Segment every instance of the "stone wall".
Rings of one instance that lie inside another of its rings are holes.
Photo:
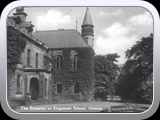
[[[32,44],[28,42],[27,43],[27,44],[24,51],[21,56],[21,61],[23,66],[27,66],[27,51],[28,49],[32,51],[30,52],[31,54],[30,58],[31,62],[30,60],[30,66],[31,68],[35,68],[36,66],[36,52],[38,55],[38,68],[44,68],[43,63],[43,58],[44,60],[43,54],[44,56],[45,52],[43,49],[39,48],[33,44]]]

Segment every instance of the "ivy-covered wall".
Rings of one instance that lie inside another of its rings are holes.
[[[77,100],[85,100],[89,101],[93,98],[94,86],[94,63],[93,65],[94,59],[94,52],[92,48],[88,47],[89,48],[70,48],[62,49],[62,66],[61,70],[56,70],[56,60],[54,56],[53,61],[54,59],[53,63],[52,82],[52,97],[54,98],[61,99],[65,99],[70,100],[68,99]],[[73,50],[77,53],[78,57],[78,69],[76,70],[72,69],[71,64],[71,50]],[[62,94],[57,94],[56,85],[57,83],[61,83],[62,85]],[[79,83],[80,92],[75,94],[73,88],[73,84],[76,84],[74,83]]]
[[[18,31],[12,27],[7,27],[7,96],[9,96],[10,92],[11,82],[11,78],[15,77],[14,76],[17,65],[20,61],[20,57],[22,52],[24,51],[26,44],[26,42],[19,31]]]

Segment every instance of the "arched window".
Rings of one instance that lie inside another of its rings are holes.
[[[78,60],[77,53],[73,53],[75,54],[72,54],[71,58],[72,64],[72,69],[76,69],[74,70],[78,69],[78,64],[77,66]]]
[[[56,58],[56,70],[60,70],[62,67],[62,55],[57,55]]]

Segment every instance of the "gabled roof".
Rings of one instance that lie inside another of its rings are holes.
[[[85,14],[84,20],[82,25],[93,25],[90,13],[88,6]]]
[[[88,44],[84,42],[84,40],[80,34],[80,33],[75,30],[65,30],[61,29],[63,30],[59,30],[43,31],[36,31],[36,32],[32,34],[42,42],[48,46],[46,47],[53,48],[68,48],[83,47],[89,47],[89,45]]]

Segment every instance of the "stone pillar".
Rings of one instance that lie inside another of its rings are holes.
[[[43,98],[44,94],[44,81],[45,77],[43,72],[41,72],[39,76],[39,98]]]
[[[48,98],[51,98],[52,96],[52,83],[49,77],[48,84]]]
[[[27,75],[24,75],[24,96],[26,99],[27,95],[27,84],[28,82]]]

